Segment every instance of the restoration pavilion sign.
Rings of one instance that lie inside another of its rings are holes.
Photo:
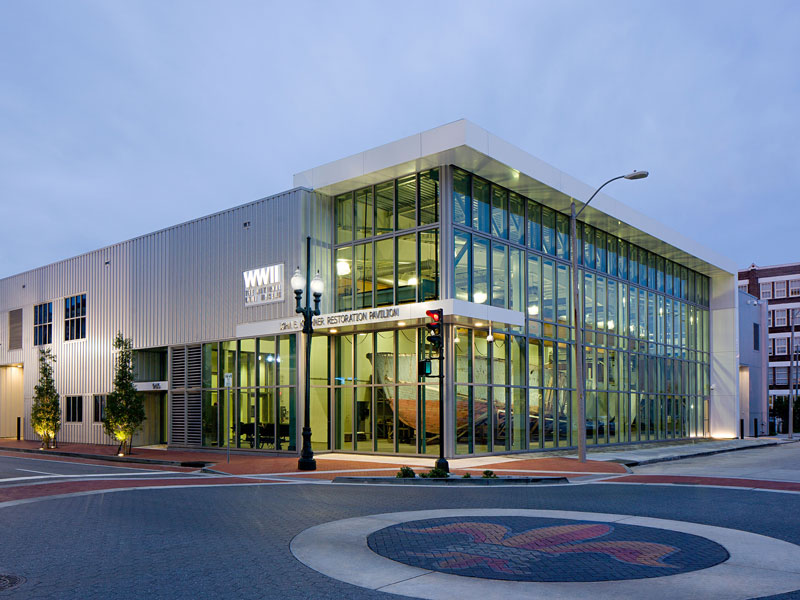
[[[245,296],[245,306],[254,306],[271,303],[280,302],[284,301],[284,264],[281,263],[243,272]]]
[[[391,307],[389,308],[373,309],[343,312],[314,317],[312,323],[314,327],[323,328],[344,325],[354,325],[359,323],[387,321],[401,317],[400,307]],[[296,318],[280,322],[280,331],[290,331],[303,329],[302,320]]]

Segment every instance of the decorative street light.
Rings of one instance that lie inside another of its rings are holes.
[[[571,246],[571,259],[573,298],[573,308],[575,331],[575,349],[576,377],[578,408],[578,456],[580,462],[586,462],[586,431],[585,408],[584,352],[582,331],[583,323],[583,317],[580,313],[580,299],[578,289],[577,245],[576,228],[577,218],[599,192],[603,188],[610,183],[619,179],[635,180],[645,178],[650,174],[646,171],[634,171],[631,173],[615,177],[605,182],[594,192],[577,213],[574,199],[571,204],[570,226]]]
[[[298,470],[308,471],[316,470],[316,463],[311,445],[310,410],[310,354],[313,330],[312,317],[320,315],[319,305],[324,289],[324,284],[318,269],[314,278],[310,280],[310,251],[311,239],[309,235],[306,241],[306,271],[305,276],[301,271],[299,266],[291,278],[291,284],[296,300],[296,313],[303,314],[303,327],[302,331],[305,335],[305,360],[304,421],[302,432],[302,446],[301,453],[298,463]],[[301,303],[304,287],[306,295],[306,306],[302,308]],[[314,308],[312,309],[308,300],[313,293]]]

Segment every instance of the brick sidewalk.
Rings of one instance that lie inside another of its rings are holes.
[[[409,459],[404,457],[365,455],[318,455],[316,474],[297,470],[297,456],[280,456],[250,453],[231,453],[229,464],[225,452],[192,450],[134,448],[134,455],[120,460],[115,454],[116,446],[79,444],[60,444],[56,450],[38,450],[40,443],[31,441],[2,440],[0,444],[0,451],[11,452],[18,450],[26,451],[26,455],[64,460],[70,458],[50,452],[80,455],[70,460],[106,461],[132,468],[173,469],[181,463],[206,463],[213,471],[233,475],[280,474],[294,477],[305,476],[333,478],[336,472],[380,474],[392,475],[403,465],[412,463],[415,471],[424,472],[433,467],[436,457],[416,457]],[[460,461],[469,459],[450,459],[453,474],[479,474],[488,468],[502,475],[547,474],[626,473],[627,469],[619,464],[601,461],[589,461],[582,463],[573,458],[553,457],[532,458],[526,454],[517,459],[513,456],[505,455],[494,457],[485,457],[479,466],[459,466]],[[430,463],[426,466],[415,466],[421,459]],[[160,461],[172,463],[166,466],[146,461]]]

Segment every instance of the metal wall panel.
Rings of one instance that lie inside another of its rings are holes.
[[[299,188],[0,280],[0,365],[24,363],[25,414],[29,416],[34,386],[38,378],[37,347],[33,346],[33,305],[53,301],[53,352],[56,356],[55,375],[59,395],[83,395],[85,404],[83,424],[64,423],[58,440],[68,442],[111,443],[99,424],[92,423],[93,395],[111,392],[113,375],[113,341],[117,331],[133,339],[134,348],[165,347],[234,338],[237,324],[294,316],[294,299],[288,283],[294,269],[304,262],[305,235],[315,237],[313,261],[325,276],[327,290],[332,290],[330,247],[332,225],[331,198]],[[245,308],[243,271],[278,263],[285,264],[284,302]],[[87,339],[64,342],[64,298],[81,293],[87,293]],[[12,350],[3,342],[8,339],[9,311],[22,308],[23,350]],[[324,295],[323,306],[326,311],[332,310],[331,294]],[[26,417],[25,439],[36,438]]]

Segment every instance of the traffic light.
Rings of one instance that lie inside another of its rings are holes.
[[[427,340],[431,347],[432,353],[440,354],[443,347],[442,327],[443,313],[443,309],[427,310],[426,313],[429,318],[430,316],[431,321],[425,324],[428,330],[428,335]]]

